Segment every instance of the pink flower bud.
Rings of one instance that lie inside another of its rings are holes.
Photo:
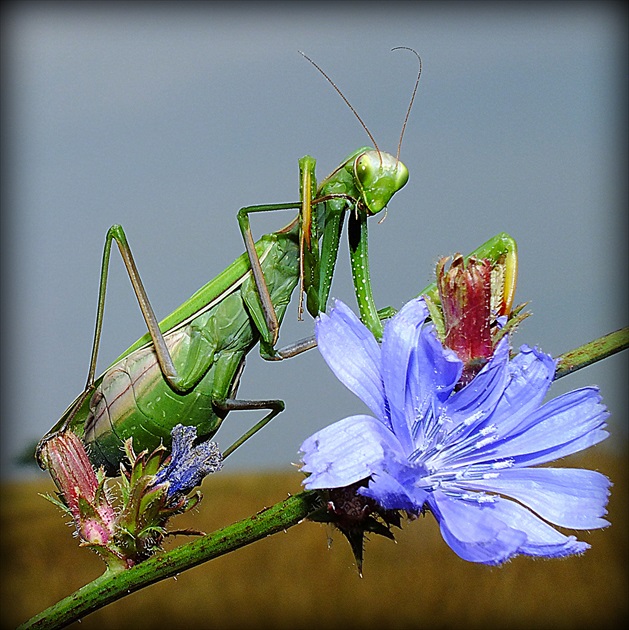
[[[456,352],[457,356],[465,363],[464,372],[469,369],[472,377],[493,354],[491,327],[492,323],[491,302],[492,293],[491,264],[488,260],[479,260],[471,257],[466,264],[462,256],[458,254],[453,257],[449,270],[445,270],[446,258],[441,259],[437,266],[437,280],[442,304],[445,328],[445,345]]]
[[[78,532],[83,541],[89,544],[106,545],[113,535],[115,517],[115,513],[107,498],[103,485],[103,481],[98,478],[90,462],[84,446],[80,438],[70,431],[64,431],[53,436],[44,443],[41,454],[43,460],[64,500],[68,510],[72,515]]]

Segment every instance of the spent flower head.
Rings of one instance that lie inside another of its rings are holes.
[[[414,516],[428,509],[438,521],[445,541],[462,559],[496,565],[518,554],[557,557],[586,551],[588,545],[558,531],[555,526],[580,530],[604,527],[609,481],[602,473],[582,469],[535,467],[582,450],[606,438],[605,423],[608,414],[595,387],[582,388],[541,404],[554,378],[555,360],[537,349],[523,346],[513,359],[509,358],[508,336],[501,339],[480,371],[464,386],[457,388],[465,365],[453,350],[443,346],[428,318],[429,312],[423,297],[409,302],[386,325],[381,346],[349,308],[339,301],[328,314],[321,314],[316,323],[317,344],[324,358],[338,379],[367,405],[374,415],[353,415],[327,427],[305,440],[301,447],[306,489],[342,488],[358,483],[356,493],[374,500],[384,510],[402,510]]]
[[[181,497],[187,495],[196,487],[200,485],[204,477],[221,469],[222,465],[222,457],[217,444],[209,440],[195,444],[197,433],[196,427],[178,424],[171,432],[172,440],[172,454],[168,463],[157,472],[153,485],[168,484],[167,496],[171,502],[176,501]]]

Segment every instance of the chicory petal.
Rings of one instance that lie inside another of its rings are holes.
[[[328,314],[322,312],[315,322],[315,332],[320,353],[339,380],[351,391],[362,400],[377,417],[383,419],[387,415],[381,373],[381,353],[380,348],[373,335],[344,303],[338,300]]]
[[[402,450],[399,442],[393,433],[375,418],[365,415],[356,415],[344,419],[326,427],[305,440],[299,450],[303,452],[303,472],[311,473],[303,482],[307,489],[343,487],[364,479],[378,470],[387,453]]]

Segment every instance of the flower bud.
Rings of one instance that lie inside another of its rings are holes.
[[[89,545],[107,545],[113,536],[115,517],[115,512],[108,499],[104,489],[104,475],[97,475],[90,462],[82,441],[72,431],[64,431],[53,436],[43,444],[41,456],[62,497],[66,510],[71,514],[82,542]]]
[[[491,327],[492,322],[491,303],[492,294],[491,265],[490,261],[471,258],[466,263],[461,255],[457,254],[453,257],[449,270],[445,269],[447,258],[442,258],[437,265],[437,282],[442,306],[445,329],[444,345],[455,351],[457,355],[464,363],[463,384],[469,381],[480,369],[493,354]]]

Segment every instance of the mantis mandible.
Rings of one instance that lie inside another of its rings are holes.
[[[258,342],[262,358],[276,360],[292,357],[314,346],[309,339],[280,351],[275,348],[281,323],[296,284],[300,283],[299,317],[304,305],[313,317],[326,310],[345,214],[349,214],[348,236],[355,291],[361,317],[378,338],[383,328],[371,293],[367,243],[367,217],[381,212],[408,180],[408,170],[399,159],[401,143],[421,74],[421,60],[416,53],[420,66],[395,157],[378,149],[375,140],[349,102],[327,75],[303,53],[340,94],[369,135],[375,148],[361,148],[351,154],[317,186],[315,175],[315,160],[308,155],[300,160],[300,202],[249,206],[237,212],[246,252],[162,321],[158,322],[143,285],[123,228],[115,224],[107,232],[102,261],[95,332],[87,381],[84,389],[38,446],[37,453],[48,438],[70,428],[83,438],[92,462],[114,476],[119,473],[124,441],[133,436],[136,451],[170,444],[170,431],[178,423],[197,426],[199,439],[211,439],[231,410],[267,410],[268,414],[222,453],[225,458],[285,408],[281,400],[243,400],[236,398],[246,356]],[[102,327],[111,249],[114,241],[118,247],[149,332],[125,350],[99,378],[94,377]],[[254,241],[248,220],[251,213],[298,209],[298,215],[284,228]]]

